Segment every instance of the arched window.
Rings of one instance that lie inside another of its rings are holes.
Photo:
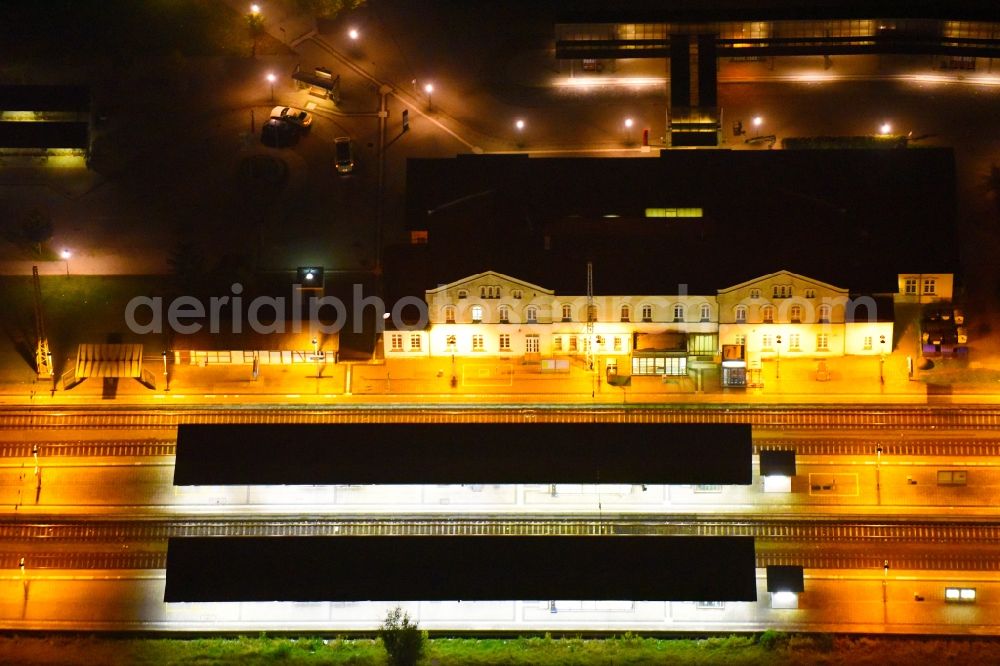
[[[647,322],[652,322],[652,314],[653,310],[651,305],[643,305],[641,311],[642,321]]]
[[[489,289],[490,292],[493,288],[488,288],[486,286],[481,286],[480,291],[480,298],[484,299],[489,297],[488,294],[488,289]]]
[[[767,305],[762,307],[761,311],[763,323],[773,323],[774,319],[774,314],[775,310],[773,306]]]
[[[759,299],[760,297],[760,290],[755,288],[756,289],[751,289],[749,293],[751,299]]]
[[[746,306],[740,305],[735,308],[735,319],[736,323],[745,323],[747,318],[747,310]]]
[[[537,323],[537,306],[528,306],[526,309],[526,319],[527,323]]]
[[[703,322],[709,322],[711,314],[711,310],[709,304],[705,303],[700,306],[700,320]]]
[[[561,311],[562,321],[567,322],[572,320],[572,309],[570,305],[566,304],[561,306]]]
[[[455,323],[455,306],[446,306],[444,309],[444,313],[445,323]]]
[[[630,322],[630,305],[622,305],[620,311],[620,321],[625,322]]]
[[[798,305],[793,305],[790,310],[790,317],[791,323],[801,323],[802,308]]]
[[[830,323],[831,308],[829,304],[824,304],[819,306],[819,323]]]
[[[457,295],[458,299],[466,299],[468,296],[468,291],[464,289],[462,289],[458,291]]]
[[[674,322],[680,322],[684,321],[684,316],[685,312],[684,310],[684,306],[680,304],[675,304],[673,307],[673,318]]]
[[[499,323],[509,323],[509,307],[506,305],[500,305],[498,310],[499,314]]]
[[[483,318],[483,307],[480,305],[474,305],[471,309],[472,319],[473,323],[481,323]]]

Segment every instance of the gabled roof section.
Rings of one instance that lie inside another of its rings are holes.
[[[555,291],[495,271],[489,270],[459,279],[455,281],[441,285],[432,289],[425,290],[427,295],[443,292],[449,289],[459,287],[477,280],[484,278],[492,278],[515,286],[540,292],[550,295],[554,295]]]
[[[784,276],[798,279],[821,288],[848,293],[848,289],[839,287],[799,274],[786,270],[782,270],[765,275],[725,288],[717,290],[719,294],[725,293],[746,287],[780,276]]]

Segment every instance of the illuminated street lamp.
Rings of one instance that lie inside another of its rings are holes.
[[[250,13],[253,15],[258,15],[260,12],[260,6],[257,4],[251,4],[250,9]]]
[[[523,131],[524,127],[525,127],[525,123],[523,119],[519,119],[515,121],[515,126],[518,131]]]
[[[626,143],[631,143],[631,133],[634,122],[631,117],[627,117],[624,121],[624,125],[626,132]]]
[[[883,122],[878,130],[881,135],[889,135],[892,129],[891,124],[887,122]]]
[[[752,121],[755,128],[760,128],[763,122],[763,118],[760,116],[755,116]]]
[[[780,354],[781,344],[782,340],[781,335],[776,335],[776,379],[780,379]]]
[[[270,100],[273,105],[274,102],[274,84],[276,80],[276,76],[270,72],[266,75],[266,79],[270,85]]]
[[[433,83],[427,83],[424,87],[425,93],[427,94],[428,106],[429,110],[432,106],[432,95],[434,88]]]
[[[72,252],[68,249],[63,248],[60,253],[60,257],[65,261],[66,269],[66,274],[68,278],[70,274],[69,265],[69,260],[72,256]]]
[[[354,28],[352,28],[348,30],[348,35],[351,40],[355,41],[359,38],[360,34],[358,30]]]

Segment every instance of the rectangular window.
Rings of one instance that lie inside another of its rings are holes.
[[[806,289],[805,292],[805,298],[810,299],[815,298],[815,290],[813,289]]]
[[[873,340],[872,336],[865,336],[863,339],[863,349],[867,351],[872,350],[872,346]]]
[[[632,361],[632,375],[664,375],[679,376],[687,374],[686,364],[687,362],[687,357],[635,357]]]
[[[746,343],[746,335],[742,334],[735,335],[735,344],[740,345],[745,347]]]
[[[772,350],[773,342],[773,337],[769,334],[764,334],[762,337],[762,349],[767,350]]]
[[[421,335],[418,333],[414,333],[410,335],[410,351],[421,351]]]
[[[474,334],[472,337],[472,351],[476,352],[480,352],[484,351],[484,339],[482,334]]]
[[[614,351],[619,352],[622,350],[622,337],[615,336],[613,339],[613,347]]]
[[[932,278],[928,278],[923,280],[923,294],[927,295],[931,295],[936,293],[936,279]]]
[[[645,216],[648,218],[699,218],[703,217],[703,209],[699,207],[688,207],[684,208],[645,208]]]
[[[525,339],[525,345],[526,353],[535,354],[539,352],[539,335],[527,335]]]
[[[563,349],[562,340],[562,336],[553,336],[553,351],[557,352],[561,352]]]
[[[499,339],[499,343],[500,351],[510,351],[510,334],[500,334]]]
[[[828,334],[817,334],[817,340],[816,345],[817,351],[829,351],[829,345]]]
[[[796,333],[789,334],[789,352],[795,352],[800,351],[800,334]]]
[[[904,284],[904,293],[909,295],[913,295],[917,294],[917,287],[918,283],[916,278],[906,278]]]
[[[390,336],[391,347],[391,351],[395,352],[399,352],[403,351],[403,338],[402,334],[395,333]]]
[[[457,344],[456,335],[447,335],[446,338],[446,350],[453,352],[456,350]]]
[[[569,336],[569,352],[576,352],[578,349],[578,341],[577,336]]]

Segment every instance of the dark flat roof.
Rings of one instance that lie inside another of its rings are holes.
[[[760,456],[760,472],[762,476],[766,476],[777,475],[791,477],[796,476],[796,456],[795,451],[761,451]]]
[[[678,294],[678,285],[687,284],[688,293],[703,294],[784,269],[859,292],[896,292],[896,273],[916,265],[929,272],[957,272],[955,164],[951,148],[884,150],[664,151],[658,159],[620,158],[529,158],[525,156],[462,155],[452,159],[408,159],[406,203],[408,227],[429,230],[429,245],[393,248],[387,254],[390,296],[423,295],[424,290],[487,270],[498,271],[565,294],[585,294],[587,261],[593,262],[595,294]],[[702,208],[702,218],[645,218],[646,208]]]
[[[168,545],[165,602],[256,601],[560,600],[603,600],[756,601],[754,541],[748,537],[357,537],[171,538]]]
[[[0,85],[0,111],[85,111],[89,109],[90,103],[90,93],[89,88],[82,86],[24,85]]]
[[[0,148],[86,148],[88,144],[88,124],[79,122],[0,122]]]
[[[231,425],[179,424],[174,485],[474,484],[553,483],[666,484],[750,484],[752,480],[752,428],[745,424],[486,423],[458,424],[423,424]]]

